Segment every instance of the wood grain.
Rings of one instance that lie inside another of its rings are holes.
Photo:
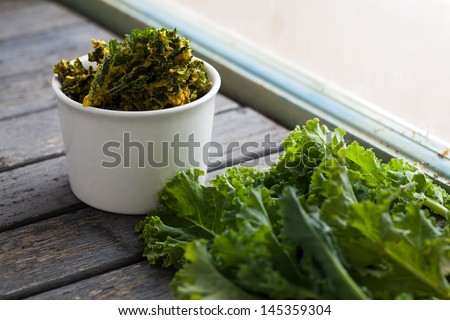
[[[136,276],[132,268],[124,268],[113,275],[123,279],[117,284],[123,291],[106,284],[104,288],[99,283],[104,283],[106,275],[99,279],[96,275],[111,271],[120,266],[125,266],[141,260],[143,246],[134,232],[134,225],[143,217],[111,214],[91,208],[87,208],[0,233],[0,299],[21,298],[72,283],[49,294],[46,298],[58,298],[60,294],[69,299],[80,298],[84,299],[95,298],[128,298],[133,299],[148,297],[140,294],[148,291],[149,298],[166,297],[168,290],[163,281],[156,280],[162,277],[169,278],[171,273],[165,273],[150,266],[148,271]],[[267,168],[268,159],[260,162],[258,168]],[[155,285],[163,291],[148,290]],[[211,172],[207,176],[208,181],[217,173]],[[277,156],[272,154],[269,160],[274,161]],[[246,162],[242,166],[249,166],[251,162]],[[150,283],[143,285],[142,281]],[[95,278],[83,280],[91,277]]]
[[[135,300],[144,299],[169,299],[172,294],[168,284],[172,280],[175,270],[162,268],[157,266],[151,266],[145,261],[116,270],[52,290],[30,297],[30,299],[131,299]],[[268,170],[270,166],[278,160],[280,153],[275,153],[265,157],[240,163],[238,166],[249,167],[253,167],[259,170]],[[218,174],[223,174],[228,168],[224,168],[207,173],[206,177],[206,184]]]
[[[138,240],[133,227],[143,217],[112,214],[89,208],[79,211],[0,233],[0,299],[22,298],[44,290],[49,290],[81,279],[90,277],[128,265],[142,260],[143,243]]]
[[[0,18],[4,18],[9,15],[16,14],[17,14],[17,11],[24,9],[24,8],[32,6],[44,1],[28,0],[3,0],[1,1],[0,2]]]
[[[28,34],[17,37],[7,38],[0,42],[1,61],[0,68],[0,77],[4,77],[19,73],[28,73],[48,67],[48,74],[51,78],[53,66],[62,58],[67,60],[71,60],[77,56],[85,55],[92,49],[90,38],[109,39],[114,36],[110,33],[103,30],[91,23],[82,23],[78,24],[73,24],[60,28],[51,29],[42,33],[32,34]]]
[[[0,121],[0,135],[3,139],[0,143],[0,172],[21,165],[51,156],[63,154],[62,136],[61,136],[57,109],[51,109],[45,111],[32,113],[25,116]]]
[[[3,30],[0,34],[0,40],[21,36],[25,34],[34,34],[56,28],[60,28],[72,24],[86,23],[86,19],[75,13],[67,14],[67,9],[57,4],[45,1],[29,1],[15,0],[14,4],[6,2],[0,4],[0,30]]]
[[[5,230],[14,228],[37,221],[49,218],[71,210],[80,209],[83,205],[73,194],[70,188],[65,163],[65,157],[60,157],[31,165],[0,173],[0,218],[0,232]]]
[[[55,106],[55,102],[50,81],[53,74],[53,66],[62,58],[70,60],[77,56],[86,54],[91,48],[90,38],[106,39],[117,38],[114,34],[99,27],[85,18],[55,3],[47,1],[21,1],[7,1],[0,3],[0,55],[0,113],[0,120],[29,113],[38,110],[47,109]]]
[[[0,95],[2,98],[0,101],[0,121],[27,114],[33,112],[56,107],[56,99],[51,88],[51,81],[52,73],[51,66],[47,66],[43,69],[37,70],[33,72],[18,73],[7,77],[0,77]]]
[[[170,290],[168,284],[172,278],[174,271],[148,265],[146,262],[141,262],[80,281],[33,296],[32,299],[166,299],[170,297]],[[87,219],[92,220],[92,225],[97,234],[95,225],[100,225],[104,219],[106,229],[110,229],[109,219],[117,215],[107,214],[101,218],[95,209],[86,209],[73,214],[73,217],[69,214],[19,229],[21,233],[28,233],[27,229],[42,224],[47,225],[43,229],[49,232],[46,228],[53,229],[56,225],[60,230],[54,231],[52,247],[60,247],[67,243],[71,251],[81,250],[94,241],[88,238],[92,236],[92,231],[84,230],[86,239],[77,241],[75,232],[70,233],[67,238],[67,229],[59,227],[64,224],[68,225],[72,224],[73,219]],[[263,158],[257,163],[250,161],[239,164],[245,167],[256,166],[260,170],[265,170],[278,158],[279,154],[273,154]],[[51,264],[57,258],[54,253],[45,247],[38,250],[46,253],[45,262],[43,266],[37,266],[37,270],[44,270],[47,266],[47,259]],[[12,253],[15,259],[20,261],[22,256],[28,254],[31,249],[23,251],[23,248],[18,250],[17,246],[13,248],[5,248]],[[127,235],[127,240],[130,245],[134,242],[133,248],[139,246],[136,236],[130,235],[130,225],[127,230],[123,230]],[[22,293],[10,293],[9,297],[15,294],[24,296],[29,292],[41,290],[46,286],[36,288],[32,287],[23,288]],[[23,238],[15,232],[8,240],[15,244],[24,242]],[[80,265],[72,255],[66,253],[62,255],[67,257],[66,265]],[[207,181],[211,180],[215,175],[223,173],[225,169],[207,173]],[[82,278],[87,274],[79,271],[71,273],[71,279]],[[51,237],[44,232],[42,236],[34,237],[32,242],[41,243],[43,238]],[[6,260],[6,266],[0,262],[1,269],[7,269],[8,255],[6,257],[0,254],[0,261]],[[115,242],[106,242],[102,249],[107,252],[114,250],[114,248],[107,249]],[[61,278],[64,278],[65,269],[57,270],[53,269],[53,275],[61,274]],[[43,283],[62,283],[62,280],[46,279]],[[120,220],[128,219],[135,220],[131,217],[119,216]],[[135,254],[131,254],[127,259],[136,259]],[[87,222],[78,222],[82,225],[91,224]],[[14,270],[14,273],[20,273],[21,265],[18,270]],[[117,261],[108,261],[109,264],[115,264]],[[25,276],[33,270],[27,269]],[[35,230],[29,234],[37,234]],[[10,261],[9,265],[17,265]],[[62,236],[64,235],[63,239],[56,240]],[[4,291],[0,285],[0,292]],[[5,279],[10,275],[4,275]],[[0,233],[0,244],[2,239]],[[99,255],[103,253],[96,251]],[[35,277],[35,272],[32,272]]]
[[[170,299],[172,295],[169,285],[176,270],[149,265],[146,261],[144,261],[109,272],[59,288],[29,297],[29,299],[122,299],[143,300]]]

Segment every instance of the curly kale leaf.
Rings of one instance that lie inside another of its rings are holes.
[[[416,166],[399,159],[392,159],[387,164],[378,159],[373,151],[354,142],[346,146],[342,129],[330,131],[315,119],[306,123],[303,129],[296,128],[284,142],[285,152],[279,162],[265,172],[250,168],[230,168],[225,174],[216,176],[208,186],[201,185],[198,178],[203,173],[198,170],[180,172],[164,186],[159,195],[160,209],[150,212],[147,218],[139,224],[137,229],[146,243],[145,256],[153,263],[160,261],[165,265],[172,265],[179,269],[172,284],[175,297],[192,299],[416,299],[450,299],[450,226],[448,220],[449,196],[445,190],[439,187]]]
[[[211,186],[204,186],[199,181],[200,176],[204,174],[201,170],[180,171],[165,185],[158,195],[158,200],[161,205],[159,209],[151,211],[147,217],[136,226],[136,231],[140,233],[140,237],[146,244],[145,255],[151,263],[162,261],[165,266],[173,265],[179,268],[184,262],[184,246],[191,241],[199,239],[212,239],[227,229],[236,224],[236,216],[244,205],[241,201],[245,198],[250,187],[260,185],[263,178],[261,173],[253,169],[241,169],[233,168],[228,170],[226,174],[218,177],[211,181]]]
[[[133,30],[130,35],[126,36],[123,42],[112,40],[105,48],[103,57],[93,80],[88,94],[83,101],[83,105],[119,110],[136,111],[162,109],[181,105],[191,102],[204,95],[210,89],[210,83],[207,79],[202,60],[192,60],[192,53],[188,39],[178,36],[177,30],[148,28],[143,30]],[[100,51],[101,47],[95,50]],[[96,56],[95,51],[92,56]]]
[[[99,40],[91,40],[94,49],[88,55],[90,62],[96,62],[96,69],[85,69],[77,58],[73,64],[63,60],[54,67],[62,86],[62,91],[68,96],[84,105],[107,109],[127,111],[143,111],[169,108],[186,104],[206,95],[212,84],[207,78],[203,62],[199,60],[194,60],[189,40],[178,35],[177,30],[147,28],[143,30],[133,30],[123,41],[111,40],[107,43]]]
[[[86,69],[77,57],[72,64],[64,59],[54,66],[54,73],[57,74],[59,80],[62,85],[61,90],[70,98],[76,101],[82,101],[88,93],[92,81],[95,73],[94,69],[90,67]]]

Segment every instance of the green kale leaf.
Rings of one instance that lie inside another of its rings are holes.
[[[172,283],[175,298],[187,299],[450,299],[450,253],[449,196],[445,190],[438,186],[416,166],[397,158],[385,163],[378,159],[373,151],[354,142],[347,146],[341,129],[330,130],[315,119],[293,130],[284,143],[285,152],[268,171],[234,167],[215,177],[207,187],[199,182],[200,170],[180,172],[164,186],[158,196],[160,208],[151,212],[136,228],[146,245],[144,254],[151,263],[160,263],[179,269]]]

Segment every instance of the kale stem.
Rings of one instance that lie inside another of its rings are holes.
[[[449,222],[450,210],[441,204],[429,198],[425,198],[424,201],[423,205],[427,207],[435,213],[440,215],[446,219]]]

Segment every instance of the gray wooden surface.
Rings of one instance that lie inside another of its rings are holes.
[[[71,192],[66,171],[57,110],[50,84],[53,65],[62,58],[69,59],[85,54],[90,48],[90,38],[109,39],[118,37],[75,13],[52,2],[39,0],[2,0],[0,4],[0,260],[0,299],[168,299],[171,294],[169,286],[174,270],[148,265],[142,256],[143,244],[138,239],[133,227],[144,216],[128,216],[103,212],[83,204]],[[222,95],[218,95],[213,133],[213,140],[221,144],[224,149],[233,141],[241,143],[249,141],[262,142],[266,134],[270,133],[272,141],[282,142],[289,131],[250,108],[244,107]],[[227,166],[238,165],[245,159],[244,165],[256,165],[263,168],[278,156],[277,150],[270,150],[259,146],[251,150],[252,159],[246,158],[238,149],[234,148],[217,159],[222,163],[220,167],[210,168],[207,179],[223,172]]]

